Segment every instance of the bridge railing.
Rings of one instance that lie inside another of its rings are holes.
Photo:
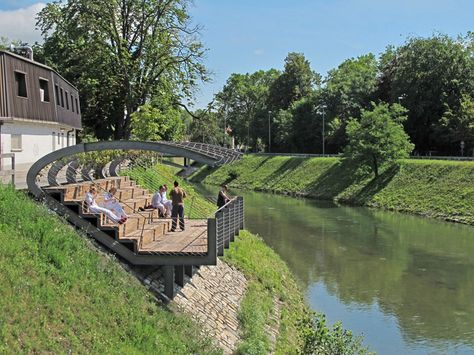
[[[238,235],[240,230],[244,229],[244,202],[243,197],[239,196],[232,199],[226,204],[216,211],[215,218],[208,220],[208,233],[214,232],[216,237],[217,256],[224,256],[224,249],[228,249],[231,241],[232,243],[237,235]]]

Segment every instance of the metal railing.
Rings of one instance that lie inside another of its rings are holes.
[[[208,233],[215,232],[217,251],[218,256],[224,256],[224,249],[229,248],[230,242],[233,242],[235,238],[244,227],[244,202],[243,197],[239,196],[232,199],[226,204],[217,210],[215,214],[215,218],[208,221],[208,225],[215,223],[215,228],[209,228]]]

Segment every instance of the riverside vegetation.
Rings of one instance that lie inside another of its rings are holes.
[[[222,353],[201,331],[201,327],[185,315],[171,312],[166,306],[159,303],[134,277],[124,270],[114,258],[97,250],[87,238],[45,207],[29,199],[24,193],[0,185],[0,239],[3,246],[0,253],[0,353],[40,352],[111,353],[214,354]],[[285,264],[259,237],[243,231],[223,259],[240,269],[250,282],[239,315],[242,331],[242,340],[236,352],[244,354],[266,354],[272,347],[266,330],[268,326],[276,326],[274,318],[274,299],[280,303],[279,335],[275,345],[275,353],[363,353],[367,351],[360,345],[361,340],[337,325],[332,329],[326,326],[323,316],[310,313],[293,278]],[[162,184],[175,177],[171,169],[159,166],[158,170],[142,171],[129,171],[131,175],[146,186],[144,174],[156,175]],[[178,179],[191,196],[195,196],[196,211],[214,211],[214,205],[200,196],[184,181]]]
[[[191,177],[193,181],[214,184],[226,183],[232,187],[294,195],[326,200],[332,200],[353,205],[360,205],[427,216],[461,223],[474,224],[474,184],[472,178],[474,174],[474,162],[466,162],[431,160],[401,160],[395,165],[383,169],[377,179],[367,170],[357,168],[348,161],[338,158],[308,158],[277,156],[272,157],[253,155],[248,155],[239,161],[216,169],[203,168]]]

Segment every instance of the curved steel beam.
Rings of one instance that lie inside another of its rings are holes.
[[[141,150],[154,151],[162,153],[183,156],[202,163],[208,165],[214,166],[219,160],[210,154],[203,152],[198,152],[190,149],[184,146],[175,145],[164,142],[119,141],[106,141],[102,142],[83,143],[68,147],[63,148],[46,155],[33,164],[30,168],[27,175],[27,183],[29,191],[38,198],[42,198],[44,194],[43,190],[36,184],[36,177],[41,170],[46,166],[63,158],[77,154],[96,151],[115,150]]]

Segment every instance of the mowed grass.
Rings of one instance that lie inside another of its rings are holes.
[[[49,210],[9,187],[0,186],[0,353],[90,353],[161,354],[220,353],[201,332],[201,328],[183,315],[175,314],[158,304],[154,297],[133,277],[122,269],[114,258],[97,251],[84,236],[80,235]]]
[[[231,244],[230,249],[226,251],[223,260],[241,270],[245,275],[249,282],[247,291],[241,303],[239,314],[239,319],[242,329],[242,342],[238,345],[237,353],[244,354],[267,354],[273,349],[265,326],[276,327],[279,331],[275,349],[275,354],[288,354],[297,353],[302,347],[304,339],[298,324],[300,320],[304,318],[308,311],[302,296],[294,279],[285,263],[281,259],[272,249],[268,247],[262,239],[246,231],[241,231],[235,242]],[[278,306],[281,314],[275,314]],[[279,323],[275,320],[279,318]]]
[[[167,197],[170,198],[169,194],[173,186],[174,181],[177,180],[181,188],[183,188],[187,195],[185,199],[185,218],[207,218],[213,215],[217,209],[216,205],[206,199],[194,190],[193,186],[180,177],[175,175],[178,169],[161,164],[157,164],[149,168],[137,167],[124,172],[124,175],[127,175],[141,186],[154,193],[160,185],[166,184],[168,187]]]
[[[371,173],[359,169],[347,162],[337,158],[318,158],[270,157],[249,155],[234,163],[215,169],[204,168],[191,178],[195,181],[211,184],[226,183],[233,187],[262,191],[291,194],[320,199],[333,200],[354,205],[362,205],[416,214],[470,224],[474,224],[474,162],[441,161],[437,160],[401,160],[398,166],[385,168],[376,180]]]

